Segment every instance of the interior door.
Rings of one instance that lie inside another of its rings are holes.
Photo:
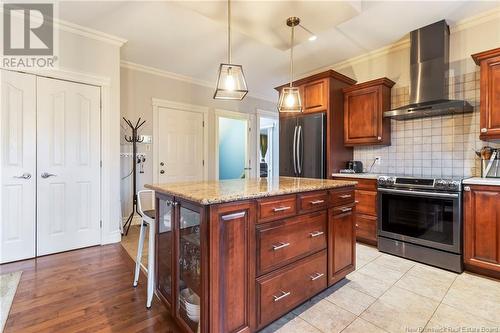
[[[0,263],[2,263],[35,257],[35,222],[36,136],[36,76],[1,70],[1,100],[0,137],[2,157],[0,166],[1,180],[0,207],[1,215],[0,238],[1,242],[0,253]]]
[[[199,112],[193,112],[181,110],[160,107],[158,115],[159,125],[158,152],[159,156],[158,179],[160,183],[187,181],[195,181],[204,179],[204,143],[203,114]]]
[[[100,88],[93,86],[58,80],[38,77],[37,82],[37,255],[43,255],[100,244]]]

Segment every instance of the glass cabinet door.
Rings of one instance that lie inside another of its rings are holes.
[[[199,211],[192,210],[182,205],[181,203],[177,222],[179,223],[178,256],[178,265],[177,298],[176,311],[177,318],[184,322],[193,332],[198,332],[201,312],[200,302],[201,290],[201,262],[200,231],[201,215]]]
[[[174,239],[173,230],[173,214],[174,212],[172,199],[165,197],[160,197],[159,204],[159,219],[157,244],[158,242],[157,260],[158,264],[157,269],[157,289],[168,302],[172,305],[172,275],[173,277],[172,262],[173,240]]]

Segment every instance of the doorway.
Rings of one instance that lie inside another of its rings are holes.
[[[215,169],[216,173],[216,179],[220,180],[237,179],[253,178],[252,165],[252,161],[250,151],[250,144],[251,119],[250,115],[242,113],[219,110],[215,110],[215,117],[216,163]]]
[[[207,179],[207,119],[208,109],[204,107],[161,100],[153,99],[153,183],[160,183],[189,181],[200,181]]]
[[[257,125],[259,129],[259,134],[257,138],[257,153],[259,177],[263,178],[270,177],[279,177],[279,172],[278,164],[279,162],[279,132],[278,128],[279,124],[278,114],[269,111],[257,110]]]

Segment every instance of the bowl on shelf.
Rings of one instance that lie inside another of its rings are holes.
[[[181,305],[186,311],[188,318],[194,322],[199,322],[200,316],[200,300],[199,296],[190,289],[186,288],[180,291],[180,301]]]

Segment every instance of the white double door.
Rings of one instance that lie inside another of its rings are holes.
[[[101,235],[100,228],[100,88],[93,86],[1,70],[1,116],[0,120],[1,158],[1,181],[0,204],[1,217],[0,240],[0,263],[24,259],[99,244]]]

